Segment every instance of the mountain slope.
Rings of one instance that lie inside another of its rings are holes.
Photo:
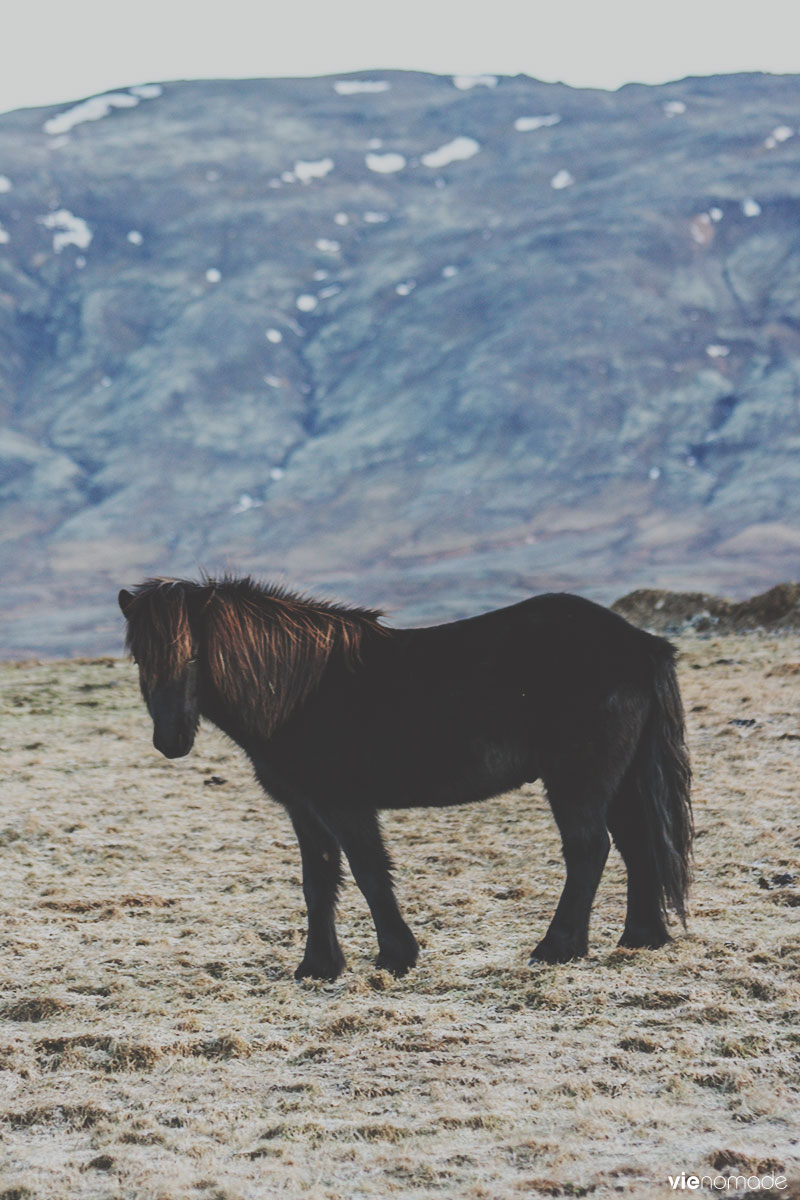
[[[334,79],[165,84],[69,106],[0,116],[0,455],[6,652],[90,653],[119,646],[115,588],[144,574],[244,568],[358,601],[388,604],[399,621],[443,619],[564,586],[605,600],[642,584],[743,593],[800,573],[800,135],[800,77],[733,76],[602,93],[514,78],[468,88],[420,74],[377,73]]]

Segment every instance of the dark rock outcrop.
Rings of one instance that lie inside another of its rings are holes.
[[[676,634],[691,630],[701,633],[786,632],[800,632],[800,583],[781,583],[760,594],[739,602],[703,593],[662,591],[657,589],[639,589],[617,600],[611,607],[632,623],[659,633]]]

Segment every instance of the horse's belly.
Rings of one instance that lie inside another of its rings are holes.
[[[406,756],[384,775],[376,802],[380,808],[437,807],[469,803],[489,798],[533,781],[538,777],[538,770],[528,748],[498,740],[482,740],[456,749],[450,754],[442,754],[442,747],[434,757],[416,752],[410,747]]]

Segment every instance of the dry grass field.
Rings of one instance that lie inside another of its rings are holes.
[[[526,956],[546,928],[563,881],[559,844],[539,785],[473,808],[386,815],[386,838],[400,860],[397,891],[423,949],[418,969],[400,981],[374,968],[375,941],[365,903],[350,880],[340,909],[340,934],[350,967],[335,985],[293,981],[305,932],[298,855],[288,819],[258,791],[242,758],[216,731],[204,730],[189,758],[169,763],[154,751],[132,664],[121,660],[2,664],[0,888],[0,1199],[5,1200],[240,1200],[267,1197],[411,1197],[668,1196],[668,1174],[784,1173],[791,1181],[779,1196],[800,1196],[800,827],[800,637],[681,638],[681,671],[696,779],[697,861],[689,931],[661,952],[615,950],[625,911],[621,860],[612,852],[594,911],[591,957],[572,965],[529,968]]]

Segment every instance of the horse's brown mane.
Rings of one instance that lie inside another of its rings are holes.
[[[194,652],[207,667],[213,685],[227,703],[237,710],[251,732],[269,736],[316,687],[333,655],[338,653],[348,667],[358,662],[365,633],[387,633],[380,623],[381,612],[309,599],[279,586],[260,584],[250,578],[226,576],[220,579],[205,577],[200,581],[150,579],[137,588],[128,611],[127,645],[139,663],[143,678],[151,687],[157,680],[170,681],[179,675]]]
[[[212,681],[225,700],[244,716],[252,732],[269,736],[317,686],[333,654],[338,653],[349,667],[358,662],[364,633],[380,630],[380,613],[311,600],[274,585],[259,585],[248,578],[224,580],[205,580],[202,591],[206,592],[203,623],[206,631],[206,654]]]

